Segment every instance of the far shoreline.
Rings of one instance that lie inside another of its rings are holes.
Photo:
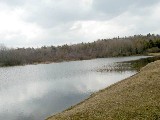
[[[4,66],[6,65],[0,65],[0,68],[11,67],[23,66],[30,65],[34,65],[47,64],[58,63],[69,62],[78,61],[91,60],[105,58],[115,58],[126,57],[139,56],[143,56],[154,57],[158,55],[148,54],[150,53],[146,54],[139,54],[127,56],[123,56],[109,57],[103,57],[95,58],[85,59],[79,60],[81,59],[67,60],[53,61],[39,62],[35,62],[30,64],[26,64],[14,65],[10,65]]]

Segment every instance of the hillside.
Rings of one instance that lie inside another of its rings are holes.
[[[149,64],[141,69],[140,72],[135,75],[115,84],[108,87],[107,88],[96,93],[91,95],[89,98],[82,102],[60,113],[46,119],[47,120],[123,120],[155,120],[159,120],[160,118],[160,61],[156,61]]]

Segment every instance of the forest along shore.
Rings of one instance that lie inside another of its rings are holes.
[[[87,99],[80,103],[60,113],[50,117],[45,120],[117,120],[122,119],[126,120],[131,119],[156,120],[160,119],[160,87],[160,60],[150,63],[141,69],[137,74],[119,82],[108,87],[107,88],[93,94]]]
[[[40,48],[8,48],[4,46],[6,45],[0,44],[0,66],[11,66],[22,65],[33,64],[44,63],[59,62],[66,61],[83,60],[99,58],[115,57],[124,56],[125,56],[146,55],[147,53],[156,52],[160,52],[160,35],[148,34],[146,35],[137,35],[126,37],[121,37],[123,38],[118,37],[110,39],[100,39],[96,41],[89,43],[82,43],[70,45],[64,44],[66,45],[58,46],[43,46]]]

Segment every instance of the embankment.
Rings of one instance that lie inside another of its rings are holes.
[[[60,113],[50,117],[45,120],[134,120],[159,120],[160,118],[160,61],[156,61],[151,63],[141,69],[140,72],[133,76],[121,81],[106,88],[96,93],[92,94],[89,98],[78,104]]]

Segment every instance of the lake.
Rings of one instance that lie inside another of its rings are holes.
[[[63,110],[85,99],[94,92],[104,88],[123,79],[133,75],[137,72],[135,71],[130,71],[118,72],[114,71],[110,72],[97,72],[96,70],[104,66],[110,66],[117,62],[121,62],[131,60],[136,60],[141,58],[145,58],[148,56],[134,56],[130,57],[106,58],[78,61],[65,62],[48,64],[31,65],[10,67],[6,67],[0,68],[0,119],[3,120],[43,120],[47,117]]]

